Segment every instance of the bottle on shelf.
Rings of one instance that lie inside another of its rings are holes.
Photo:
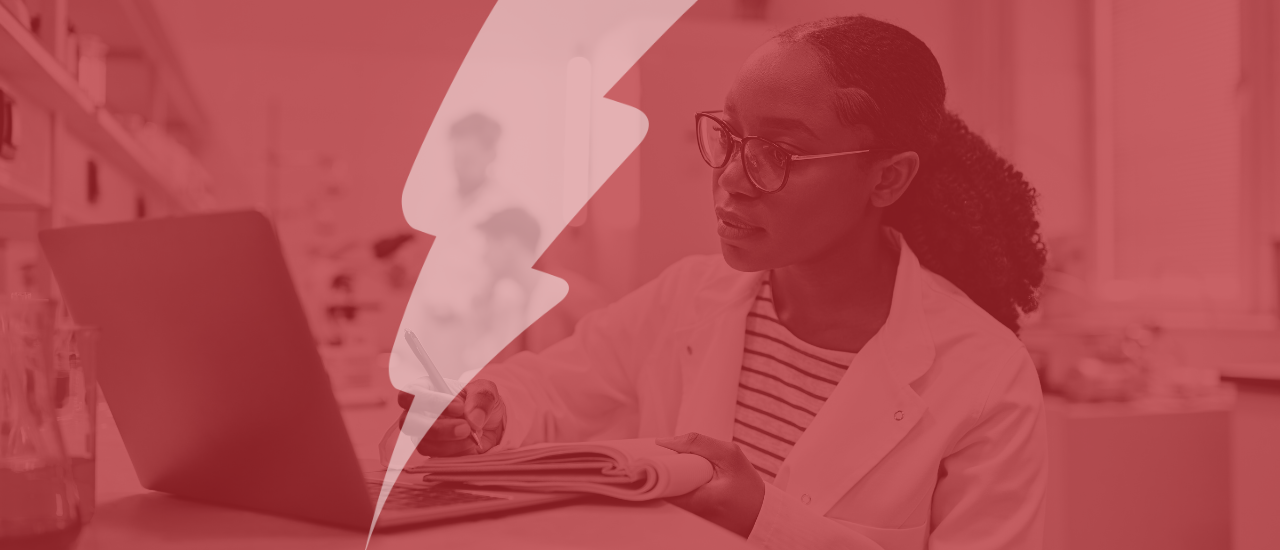
[[[107,97],[107,61],[108,45],[101,39],[93,35],[81,34],[78,40],[78,47],[77,78],[80,85],[88,94],[95,105],[100,107],[105,105]]]

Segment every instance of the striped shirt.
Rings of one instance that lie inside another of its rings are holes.
[[[855,353],[820,348],[797,338],[780,323],[773,305],[771,286],[766,276],[748,315],[742,368],[738,390],[733,439],[766,481],[773,482],[781,464],[832,392],[854,357]]]

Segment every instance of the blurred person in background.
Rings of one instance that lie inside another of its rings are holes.
[[[446,377],[456,378],[465,371],[479,368],[484,362],[474,362],[476,344],[471,339],[476,333],[477,315],[475,297],[486,291],[483,285],[489,280],[489,269],[483,256],[487,238],[481,228],[481,223],[500,210],[520,206],[510,193],[506,193],[492,177],[493,168],[498,156],[502,127],[495,119],[481,112],[473,112],[458,119],[451,125],[449,135],[455,186],[453,195],[446,195],[441,199],[452,204],[440,205],[434,211],[451,213],[456,219],[451,223],[442,225],[457,228],[449,237],[455,257],[450,261],[456,268],[445,274],[446,282],[414,289],[422,295],[420,302],[421,312],[411,312],[415,320],[409,323],[423,337],[428,338],[432,355]]]
[[[541,234],[537,220],[526,209],[515,207],[498,211],[478,226],[485,239],[483,258],[488,270],[487,281],[474,298],[474,331],[468,338],[468,364],[501,361],[521,351],[537,351],[572,334],[573,325],[588,312],[603,305],[602,290],[594,282],[564,266],[558,266],[552,271],[570,285],[570,293],[558,304],[552,288],[542,282],[544,277],[529,268],[537,259],[537,247]],[[468,381],[480,369],[472,369],[458,379]],[[540,317],[535,316],[542,311],[548,312]]]
[[[927,45],[900,27],[861,16],[826,19],[790,28],[762,46],[745,61],[720,110],[695,114],[699,151],[712,169],[710,183],[723,255],[684,258],[645,286],[583,319],[572,336],[538,353],[521,353],[486,367],[443,412],[417,448],[427,456],[465,455],[543,442],[650,437],[676,452],[699,454],[712,463],[715,477],[703,487],[670,501],[766,548],[1029,549],[1042,547],[1048,452],[1042,397],[1034,366],[1017,333],[1022,314],[1035,310],[1046,257],[1036,217],[1036,194],[1024,177],[944,106],[946,90],[940,66]]]
[[[537,220],[522,208],[508,208],[495,213],[477,226],[485,239],[482,253],[484,264],[487,268],[486,280],[478,293],[473,296],[473,333],[469,335],[466,360],[468,364],[481,364],[495,356],[506,346],[513,336],[518,334],[534,320],[530,318],[531,301],[555,299],[539,291],[538,274],[530,269],[536,258],[536,249],[541,233]]]
[[[502,133],[501,124],[483,113],[473,112],[457,120],[451,127],[449,135],[456,183],[456,194],[464,210],[481,202],[491,181],[491,169],[497,158],[497,145]]]

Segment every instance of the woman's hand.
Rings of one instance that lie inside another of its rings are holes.
[[[687,494],[667,499],[674,504],[745,538],[753,528],[762,505],[765,492],[764,482],[737,445],[695,433],[689,433],[676,437],[656,440],[657,444],[681,453],[695,454],[705,458],[713,465],[713,477],[708,483]]]
[[[428,456],[457,456],[484,453],[498,444],[504,434],[506,409],[494,382],[482,380],[473,380],[448,403],[424,436],[417,448],[418,453]],[[397,401],[404,410],[398,424],[403,426],[415,397],[414,393],[401,392]],[[432,392],[416,398],[425,398],[448,395]],[[472,432],[478,435],[479,444],[472,437]]]

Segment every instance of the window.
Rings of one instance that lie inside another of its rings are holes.
[[[1096,284],[1102,301],[1153,310],[1213,311],[1247,315],[1264,312],[1265,246],[1263,238],[1267,232],[1255,203],[1262,182],[1250,178],[1246,148],[1249,105],[1243,78],[1242,23],[1240,2],[1195,0],[1171,3],[1158,0],[1095,0],[1093,15],[1094,188],[1093,205]]]

